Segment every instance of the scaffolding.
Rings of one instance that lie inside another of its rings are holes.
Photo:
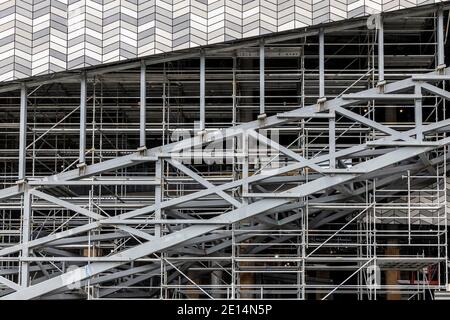
[[[449,288],[447,168],[450,121],[445,103],[450,97],[445,85],[450,78],[444,54],[448,48],[448,5],[442,4],[387,13],[371,18],[359,18],[245,40],[174,52],[129,61],[0,84],[0,292],[0,299],[333,299],[444,299]]]

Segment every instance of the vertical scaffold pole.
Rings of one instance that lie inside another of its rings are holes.
[[[199,130],[201,131],[205,130],[205,52],[202,50],[200,54],[200,126]]]

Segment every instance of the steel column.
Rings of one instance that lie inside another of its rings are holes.
[[[423,131],[422,110],[422,99],[415,99],[415,125],[417,132],[416,138],[419,142],[423,140],[423,136],[422,129]],[[421,95],[421,87],[418,83],[415,87],[415,94],[420,95]]]
[[[160,158],[159,160],[155,162],[155,180],[159,181],[159,185],[155,185],[155,206],[159,206],[159,208],[155,210],[155,220],[160,220],[162,217],[162,210],[160,207],[162,200],[162,188],[163,184],[162,175],[162,161]],[[155,225],[155,237],[161,237],[161,225]]]
[[[319,37],[319,98],[325,98],[325,65],[324,44],[325,46],[324,39],[324,30],[320,28]],[[336,114],[332,111],[330,111],[329,126],[329,145],[330,163],[329,165],[330,169],[335,168],[335,148],[336,144],[335,139],[335,120],[334,115]]]
[[[324,76],[325,78],[324,63],[325,58],[324,55],[324,30],[320,28],[319,35],[319,98],[321,98],[325,97],[325,81]]]
[[[79,164],[84,166],[85,162],[86,140],[86,116],[87,112],[86,107],[87,89],[86,82],[86,76],[84,73],[81,77],[80,86],[80,128],[79,151]]]
[[[384,76],[384,23],[383,18],[384,17],[380,16],[379,27],[377,31],[378,33],[378,83],[382,85],[385,79]]]
[[[329,126],[329,152],[330,158],[329,165],[330,169],[334,169],[336,165],[336,155],[335,157],[336,150],[336,146],[335,121],[335,113],[334,111],[330,111]]]
[[[260,80],[259,78],[260,86],[260,115],[266,114],[265,113],[265,45],[263,41],[262,40],[259,46],[259,57],[260,63],[259,74]]]
[[[441,67],[445,65],[444,43],[444,37],[443,16],[443,11],[441,8],[439,11],[438,9],[437,22],[437,34],[438,54],[438,67]]]
[[[146,67],[145,63],[141,62],[140,77],[140,143],[139,147],[143,149],[146,145],[146,132],[145,134],[146,126]]]
[[[22,223],[22,243],[27,243],[30,239],[30,231],[31,221],[30,223],[31,215],[31,198],[32,196],[27,187],[26,187],[25,191],[23,195],[23,200]],[[29,261],[21,261],[20,266],[21,266],[21,270],[20,283],[22,287],[29,287]],[[21,252],[21,258],[26,259],[29,255],[29,247],[24,246]]]
[[[19,162],[18,175],[18,179],[21,180],[25,179],[26,171],[26,149],[27,127],[27,90],[25,84],[21,83],[20,100],[20,109],[19,142]]]
[[[200,125],[199,130],[201,131],[205,130],[205,53],[202,49],[200,55],[200,117],[199,122],[200,120]]]

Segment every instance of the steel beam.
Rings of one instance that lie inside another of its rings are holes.
[[[396,139],[400,139],[405,141],[418,142],[406,134],[395,130],[385,125],[379,123],[357,114],[347,109],[343,108],[339,106],[333,108],[336,113],[342,114],[342,115],[367,126],[392,136]]]
[[[214,185],[185,166],[176,160],[172,159],[173,160],[167,160],[168,164],[169,163],[182,172],[186,174],[207,188],[214,188]],[[242,204],[232,197],[224,192],[225,191],[217,191],[217,194],[227,201],[235,207],[240,207],[243,205]]]
[[[427,91],[447,100],[450,100],[450,93],[447,91],[430,84],[426,83],[422,83],[421,85],[420,83],[421,88]]]
[[[295,160],[301,163],[308,162],[307,166],[314,170],[318,172],[322,172],[322,168],[316,164],[310,162],[305,158],[301,156],[289,149],[283,146],[253,130],[248,130],[247,133],[257,139],[264,144],[269,147],[276,149],[281,152]]]
[[[50,202],[67,209],[81,214],[85,216],[89,217],[95,220],[100,220],[104,218],[103,216],[90,211],[81,207],[60,199],[58,198],[37,190],[30,190],[29,192],[33,195],[42,199]]]
[[[21,286],[14,282],[2,276],[0,276],[0,283],[7,286],[8,287],[12,289],[17,291],[18,290],[22,287]]]

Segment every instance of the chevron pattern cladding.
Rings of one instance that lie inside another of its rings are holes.
[[[78,68],[188,48],[282,31],[371,14],[383,11],[389,11],[442,1],[443,0],[0,0],[0,81],[4,81]]]

